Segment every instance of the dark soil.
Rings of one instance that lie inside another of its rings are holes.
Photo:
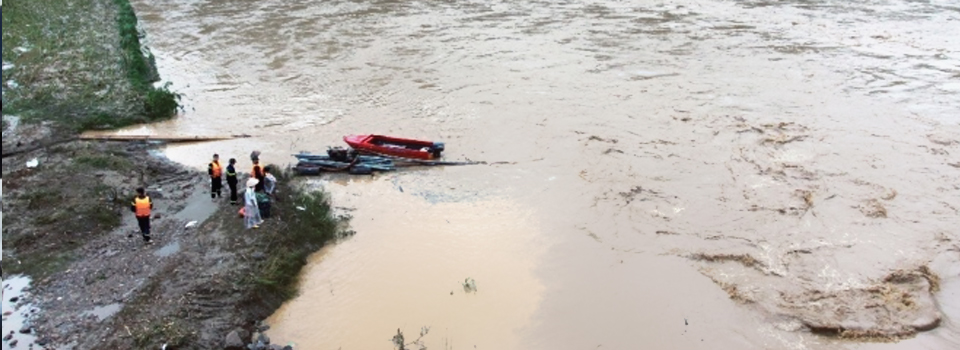
[[[31,321],[36,336],[50,349],[160,349],[222,349],[225,336],[235,329],[248,337],[258,330],[256,325],[295,293],[296,278],[308,255],[335,237],[341,222],[332,218],[323,194],[303,194],[291,188],[285,178],[273,207],[273,215],[260,230],[245,230],[235,208],[227,199],[211,200],[205,174],[189,170],[158,157],[151,146],[143,144],[72,142],[2,160],[6,192],[2,207],[8,223],[4,227],[4,274],[28,274],[35,280],[27,302],[41,310]],[[135,187],[146,186],[155,203],[152,246],[143,242],[128,206]],[[26,162],[36,157],[41,166],[27,169]],[[198,225],[186,228],[191,221],[197,221]]]

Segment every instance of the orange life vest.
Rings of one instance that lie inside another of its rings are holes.
[[[218,163],[220,162],[213,162],[209,165],[211,166],[212,175],[211,176],[215,178],[221,177],[222,173],[222,169],[220,164]]]
[[[138,197],[134,199],[135,213],[136,217],[150,217],[151,213],[151,201],[149,197],[140,198]]]

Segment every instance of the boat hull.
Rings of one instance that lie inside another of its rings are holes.
[[[399,138],[380,135],[351,135],[343,137],[345,142],[357,151],[362,153],[393,157],[420,160],[432,160],[439,159],[444,148],[443,143]]]

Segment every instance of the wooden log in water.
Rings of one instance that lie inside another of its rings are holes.
[[[204,142],[220,141],[252,137],[248,135],[216,136],[198,136],[186,137],[180,136],[176,137],[166,136],[134,135],[104,135],[87,134],[77,137],[72,137],[54,141],[38,145],[2,152],[2,158],[6,158],[42,149],[56,145],[79,140],[86,141],[111,141],[122,142],[145,141],[151,141],[173,143]]]
[[[201,142],[222,141],[240,138],[247,138],[251,136],[247,135],[213,136],[169,136],[147,135],[81,135],[78,139],[88,141],[122,141],[126,142],[133,141],[149,141],[173,143]]]

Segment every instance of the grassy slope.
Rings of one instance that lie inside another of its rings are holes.
[[[57,133],[72,133],[83,130],[116,127],[171,117],[176,113],[176,94],[151,86],[156,74],[140,46],[135,14],[128,0],[6,0],[2,15],[2,52],[4,65],[2,106],[4,115],[19,115],[27,122],[43,122]],[[8,249],[15,248],[23,261],[21,272],[42,276],[56,271],[71,259],[69,252],[60,247],[38,244],[56,225],[67,217],[88,225],[79,232],[84,235],[108,232],[119,226],[116,203],[97,205],[72,205],[104,197],[104,185],[95,178],[60,187],[69,181],[87,177],[90,170],[130,172],[133,164],[124,155],[98,154],[69,148],[84,147],[76,145],[44,150],[41,154],[45,166],[33,171],[24,171],[16,159],[5,160],[3,170],[14,190],[20,181],[21,189],[8,194],[10,202],[27,202],[26,211],[48,210],[48,214],[37,217],[28,212],[21,215],[30,219],[20,220],[15,210],[9,213],[4,238]],[[59,209],[51,211],[49,207],[55,203]],[[83,240],[69,239],[72,245]],[[78,173],[64,173],[64,169]],[[7,134],[4,120],[5,139]]]
[[[150,84],[156,75],[147,58],[141,53],[135,16],[128,0],[7,0],[2,13],[3,41],[2,53],[4,63],[12,64],[14,68],[3,71],[4,93],[2,106],[4,115],[19,115],[29,121],[53,121],[54,125],[72,131],[117,127],[166,118],[174,114],[177,107],[176,96],[165,89],[156,89]]]
[[[308,257],[329,242],[350,233],[338,230],[346,223],[347,218],[335,218],[326,194],[321,192],[305,192],[291,185],[293,178],[291,172],[282,172],[278,177],[282,193],[288,194],[278,196],[281,201],[274,203],[280,213],[287,213],[279,230],[280,234],[266,237],[259,243],[266,251],[275,252],[270,258],[254,267],[256,273],[251,275],[250,280],[256,287],[254,290],[256,299],[266,300],[275,298],[279,308],[279,303],[296,296],[298,279],[302,267],[306,265]],[[273,170],[280,167],[272,166]]]

